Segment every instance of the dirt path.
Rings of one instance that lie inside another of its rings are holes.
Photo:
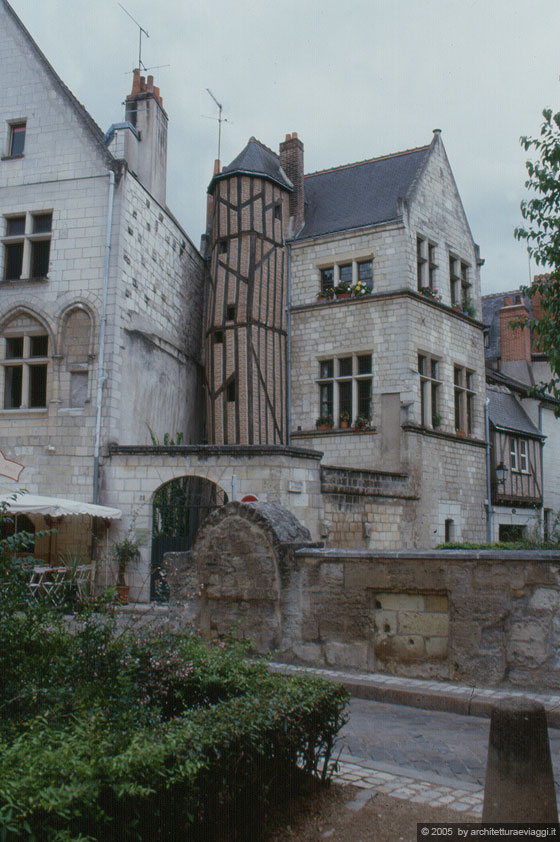
[[[376,793],[372,790],[361,790],[349,785],[334,784],[328,789],[296,799],[286,806],[281,821],[267,838],[265,842],[323,842],[330,839],[334,842],[417,842],[417,822],[477,822],[477,818],[444,808],[427,807]]]

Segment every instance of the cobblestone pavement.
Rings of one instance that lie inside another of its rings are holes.
[[[353,698],[349,706],[349,720],[340,736],[338,749],[341,753],[338,778],[364,788],[372,788],[395,797],[431,805],[444,805],[461,812],[481,815],[490,719],[409,707]],[[560,730],[548,729],[558,794],[560,797]]]

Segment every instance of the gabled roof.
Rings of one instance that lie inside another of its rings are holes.
[[[305,202],[305,224],[297,239],[302,239],[391,221],[400,217],[402,213],[399,207],[399,200],[404,199],[409,195],[429,156],[431,145],[418,148],[310,174],[304,176]]]
[[[293,191],[293,185],[286,175],[280,164],[279,156],[252,136],[243,150],[228,166],[224,167],[220,173],[214,176],[209,187],[210,192],[215,182],[232,175],[243,174],[261,176],[278,184],[289,191]]]
[[[0,0],[0,5],[10,17],[22,34],[27,42],[30,49],[34,54],[44,71],[51,79],[55,87],[74,111],[94,142],[100,149],[105,158],[107,165],[113,168],[117,166],[116,160],[105,145],[103,132],[85,108],[64,83],[44,55],[7,0]]]
[[[486,392],[489,400],[489,420],[496,429],[524,434],[534,438],[544,438],[519,403],[515,396],[508,392],[496,391],[490,388]]]

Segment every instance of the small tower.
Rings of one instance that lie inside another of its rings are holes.
[[[252,137],[243,151],[231,164],[215,174],[209,187],[211,215],[209,230],[210,269],[205,314],[207,411],[208,441],[215,444],[286,445],[288,434],[287,405],[287,257],[284,240],[290,214],[289,200],[293,187],[281,166],[278,156]]]

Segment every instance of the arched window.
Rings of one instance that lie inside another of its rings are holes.
[[[91,336],[91,318],[88,312],[82,308],[75,308],[67,315],[64,326],[62,349],[65,356],[67,370],[70,374],[69,397],[69,406],[74,407],[80,407],[85,405],[89,398],[89,368],[90,360],[89,356]]]
[[[49,351],[49,337],[43,325],[37,320],[23,313],[11,320],[2,330],[2,350],[0,364],[3,382],[2,387],[3,398],[2,407],[7,410],[47,408],[47,386]]]

